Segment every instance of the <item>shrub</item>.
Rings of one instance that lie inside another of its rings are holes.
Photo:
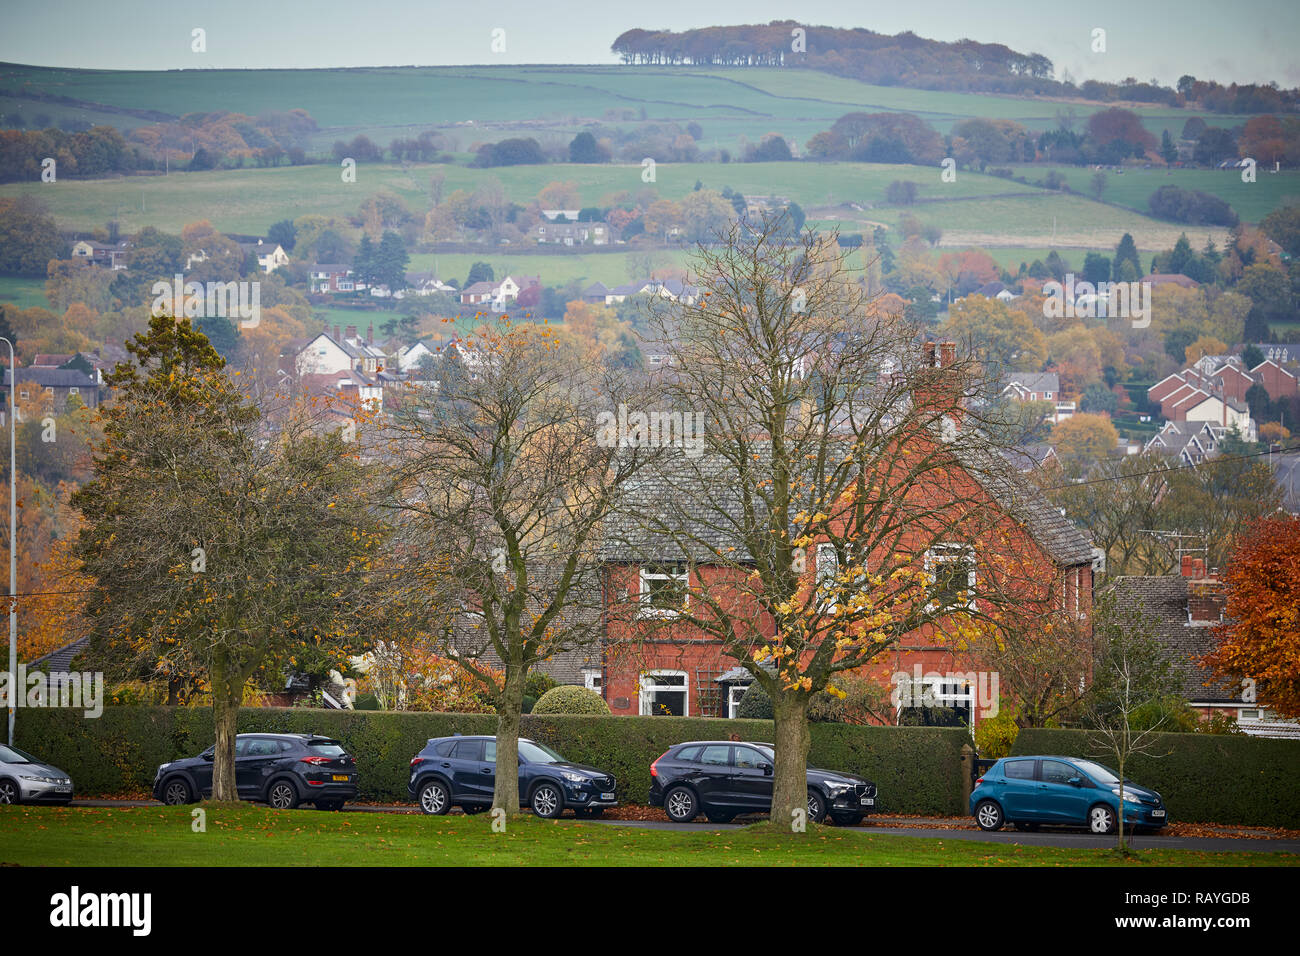
[[[996,717],[980,719],[975,728],[975,744],[980,757],[984,759],[999,759],[1010,755],[1019,732],[1012,709],[1008,707],[1001,707]]]
[[[1171,185],[1166,185],[1158,188],[1147,200],[1153,216],[1195,225],[1219,225],[1233,227],[1239,224],[1239,217],[1229,204],[1220,198],[1201,191],[1186,189]]]
[[[571,685],[562,685],[549,690],[538,699],[531,712],[537,714],[608,715],[610,712],[607,704],[599,694],[585,688]]]
[[[738,719],[765,720],[774,720],[774,709],[772,700],[758,682],[754,681],[749,686],[742,697],[737,709]]]

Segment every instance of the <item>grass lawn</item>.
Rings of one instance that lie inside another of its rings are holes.
[[[45,280],[38,278],[26,278],[3,275],[0,279],[0,303],[10,304],[19,309],[26,309],[34,307],[51,308],[45,293]]]
[[[732,831],[679,832],[569,821],[549,822],[526,816],[510,821],[506,834],[492,834],[488,815],[436,817],[361,813],[328,813],[310,809],[282,812],[259,807],[208,804],[205,833],[192,833],[192,807],[123,809],[23,807],[0,807],[0,865],[82,866],[359,865],[542,865],[691,866],[697,865],[1048,866],[1180,866],[1295,865],[1295,857],[1285,854],[1209,853],[1175,850],[1144,850],[1136,860],[1121,863],[1110,851],[1011,846],[884,835],[867,830],[813,826],[807,835],[792,835],[764,823]]]

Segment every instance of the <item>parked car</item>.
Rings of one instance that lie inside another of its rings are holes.
[[[1120,802],[1120,778],[1109,768],[1090,760],[1058,756],[1024,756],[999,759],[977,782],[969,800],[969,809],[981,830],[996,831],[1009,821],[1019,829],[1032,830],[1044,824],[1088,827],[1093,833],[1113,833],[1117,825]],[[1167,809],[1159,793],[1124,780],[1124,818],[1126,827],[1158,829],[1168,824]]]
[[[454,805],[467,813],[481,812],[491,806],[495,785],[496,763],[496,739],[492,736],[457,736],[429,739],[426,746],[411,760],[408,792],[426,814],[444,814]],[[557,818],[566,809],[572,809],[578,817],[599,817],[606,808],[617,806],[614,776],[596,768],[570,762],[548,746],[523,738],[518,741],[518,773],[520,804],[530,808],[540,818]]]
[[[37,758],[17,748],[0,744],[0,804],[37,803],[69,803],[73,797],[73,785],[69,775],[52,765],[43,763]]]
[[[724,823],[741,814],[770,812],[775,758],[771,744],[723,741],[691,741],[674,746],[651,764],[650,805],[663,808],[673,822],[689,822],[703,811],[711,822]],[[819,824],[829,816],[837,825],[850,826],[859,823],[867,813],[874,811],[877,793],[874,783],[861,777],[813,767],[807,767],[808,819]]]
[[[243,800],[265,802],[278,809],[291,809],[302,803],[313,803],[321,810],[341,810],[347,800],[357,798],[359,773],[355,761],[336,740],[311,734],[263,734],[237,734],[235,748],[235,773],[237,794]],[[162,764],[157,770],[153,786],[153,796],[169,806],[194,802],[211,794],[215,745],[195,757]]]

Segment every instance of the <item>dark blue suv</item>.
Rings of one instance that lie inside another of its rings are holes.
[[[480,812],[492,806],[496,769],[496,742],[494,736],[456,736],[430,739],[424,749],[411,761],[408,792],[426,814],[445,814],[454,804],[468,814]],[[569,762],[549,747],[523,738],[518,741],[519,762],[518,771],[520,802],[540,817],[556,818],[568,807],[579,817],[597,817],[607,808],[617,805],[614,777],[595,768]]]
[[[358,773],[355,761],[335,739],[311,734],[237,734],[235,749],[236,788],[240,799],[265,802],[278,809],[291,809],[302,803],[314,803],[318,809],[336,811],[358,795]],[[155,798],[169,805],[190,803],[209,796],[212,789],[214,745],[197,756],[162,764],[157,770],[152,790]]]
[[[1025,756],[1001,759],[978,780],[969,800],[970,811],[981,829],[992,831],[1000,829],[1004,822],[1011,822],[1019,829],[1032,830],[1043,824],[1088,827],[1093,833],[1112,833],[1117,825],[1120,802],[1120,778],[1109,768],[1090,760],[1058,756]],[[1123,786],[1125,828],[1159,829],[1168,823],[1167,810],[1159,793],[1124,779]]]

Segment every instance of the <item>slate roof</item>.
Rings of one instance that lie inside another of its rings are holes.
[[[601,558],[611,562],[682,561],[684,542],[695,561],[706,562],[713,551],[722,552],[734,547],[734,559],[744,564],[751,559],[735,529],[741,526],[742,503],[738,496],[725,500],[714,492],[701,496],[700,487],[729,487],[734,484],[735,468],[719,456],[707,454],[690,461],[682,450],[672,449],[659,463],[653,463],[624,486],[621,514],[630,515],[627,519],[616,518],[608,527]],[[1068,568],[1093,562],[1091,541],[1059,510],[1051,505],[1041,492],[1027,484],[1013,465],[995,451],[978,450],[959,443],[953,448],[960,465],[1006,513],[1019,523],[1057,565]],[[676,542],[655,521],[678,522],[684,511],[683,504],[695,500],[707,501],[689,512],[693,522],[681,532],[683,542]]]
[[[18,367],[17,372],[18,383],[28,382],[53,388],[77,387],[83,389],[92,389],[97,387],[96,383],[84,373],[75,369],[40,367]],[[9,370],[5,368],[4,381],[7,387],[10,380]]]
[[[90,638],[80,638],[69,643],[48,654],[27,663],[28,670],[40,670],[45,673],[68,673],[72,668],[72,662],[77,655],[88,648]]]
[[[1120,607],[1137,606],[1149,619],[1156,637],[1165,648],[1171,661],[1183,675],[1183,695],[1191,702],[1241,702],[1239,686],[1228,682],[1206,686],[1210,679],[1209,672],[1195,662],[1215,646],[1211,624],[1190,624],[1187,605],[1188,597],[1188,580],[1178,575],[1159,576],[1128,576],[1116,578],[1116,590]]]

